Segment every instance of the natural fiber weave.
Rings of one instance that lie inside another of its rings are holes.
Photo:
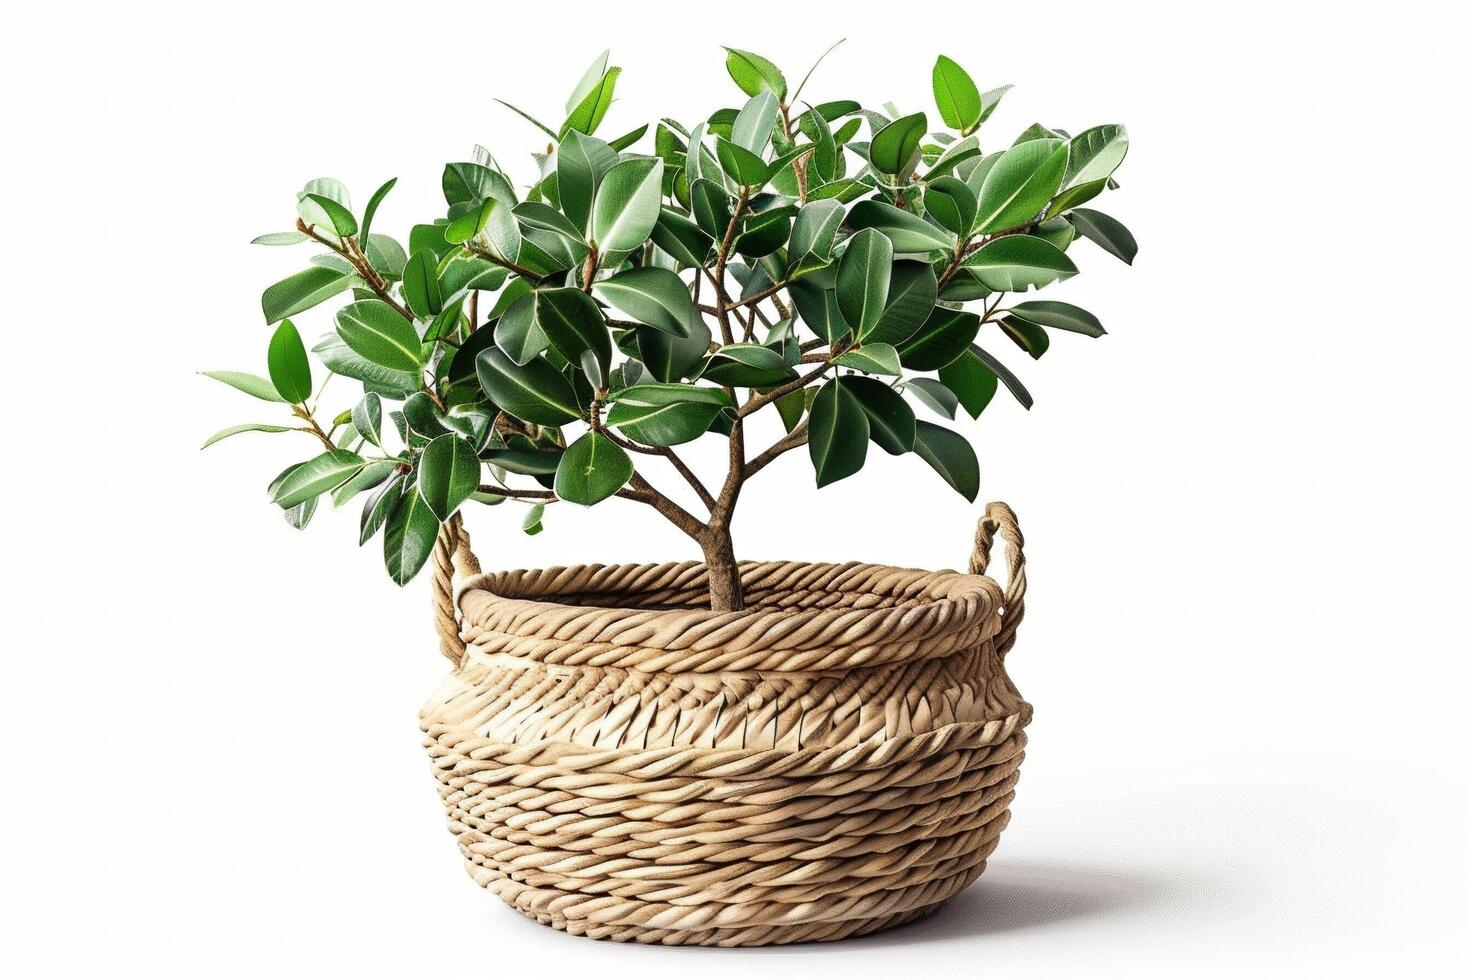
[[[930,911],[979,877],[1007,822],[1031,713],[1003,669],[1024,609],[1025,573],[1021,536],[1010,508],[993,502],[978,526],[969,575],[858,564],[740,563],[746,610],[709,612],[703,564],[588,566],[481,574],[457,516],[442,530],[434,556],[435,611],[443,651],[456,668],[422,710],[421,723],[450,820],[471,876],[527,916],[575,934],[626,941],[733,946],[832,940],[906,923]],[[995,536],[1007,541],[1007,586],[984,576]],[[455,569],[468,580],[454,593]]]

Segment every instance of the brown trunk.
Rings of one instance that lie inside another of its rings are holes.
[[[708,572],[711,610],[717,612],[737,611],[744,608],[744,597],[731,537],[727,529],[712,526],[699,538]]]

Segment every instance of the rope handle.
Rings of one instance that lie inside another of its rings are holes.
[[[992,545],[997,534],[1006,544],[1007,578],[1003,593],[1004,602],[1001,614],[1001,626],[995,638],[996,649],[1003,657],[1014,644],[1016,632],[1024,616],[1024,597],[1026,590],[1025,558],[1023,550],[1024,540],[1013,511],[1007,504],[997,501],[988,504],[984,514],[977,525],[969,568],[971,574],[984,574],[990,563]]]
[[[432,597],[436,626],[440,636],[440,651],[457,669],[464,659],[466,644],[461,634],[461,622],[456,600],[456,571],[461,580],[480,573],[480,563],[471,550],[469,533],[464,529],[461,515],[456,512],[439,530],[433,552]]]

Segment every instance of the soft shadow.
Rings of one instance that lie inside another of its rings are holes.
[[[1079,919],[1097,919],[1127,913],[1158,901],[1170,890],[1166,879],[1119,873],[1111,870],[1028,863],[992,863],[977,882],[929,916],[913,924],[850,941],[855,945],[892,946],[966,939],[1039,928]]]

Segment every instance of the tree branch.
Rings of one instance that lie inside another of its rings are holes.
[[[754,395],[737,410],[737,419],[743,418],[788,394],[804,387],[825,373],[834,366],[829,360],[820,367],[763,394]]]
[[[325,246],[347,261],[378,297],[411,323],[415,320],[413,314],[395,299],[389,290],[386,282],[372,266],[360,249],[348,249],[325,238],[316,232],[314,225],[308,225],[303,219],[297,218],[297,229],[313,240]],[[349,237],[344,242],[352,243],[353,239]]]
[[[766,450],[747,463],[745,467],[745,476],[747,480],[786,452],[806,444],[809,439],[809,415],[801,421],[793,430]]]

